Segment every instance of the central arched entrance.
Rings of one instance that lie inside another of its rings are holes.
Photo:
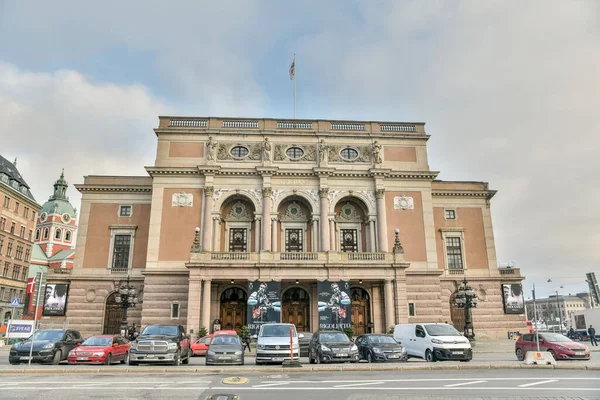
[[[368,292],[362,288],[358,287],[353,287],[351,290],[351,296],[352,322],[354,335],[358,336],[367,333],[371,333],[372,327],[370,316],[370,297]]]
[[[282,322],[294,324],[298,332],[310,332],[310,317],[309,319],[310,300],[307,291],[300,287],[292,287],[284,292],[282,298]]]
[[[116,302],[116,298],[118,294],[116,292],[111,294],[107,297],[105,311],[104,323],[103,328],[103,334],[120,334],[120,328],[124,313],[124,310],[121,305]]]
[[[245,291],[238,287],[230,287],[221,293],[220,302],[220,312],[221,330],[234,330],[239,333],[242,326],[246,325],[247,299],[247,295]]]
[[[457,293],[455,293],[450,296],[449,302],[450,300],[450,309],[451,319],[452,323],[456,329],[460,332],[464,332],[465,320],[465,310],[458,307],[455,300]]]

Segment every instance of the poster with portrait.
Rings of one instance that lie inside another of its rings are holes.
[[[349,295],[350,289],[348,281],[340,281],[332,282],[328,281],[318,282],[318,307],[319,329],[330,330],[328,329],[341,330],[352,327],[351,314],[351,301]]]
[[[524,300],[522,288],[522,284],[503,284],[502,287],[504,310],[505,314],[524,314],[525,311],[524,306]]]
[[[42,315],[47,316],[63,316],[66,314],[67,300],[68,298],[69,284],[46,284]]]
[[[272,282],[254,281],[248,283],[248,291],[249,295],[247,303],[248,307],[247,314],[247,325],[249,330],[252,335],[257,334],[262,324],[269,323],[279,323],[281,312],[280,289],[280,282]]]

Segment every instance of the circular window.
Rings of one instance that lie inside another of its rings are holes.
[[[302,149],[298,147],[291,147],[286,150],[287,157],[293,160],[295,160],[299,159],[303,157],[304,153],[303,149]]]
[[[249,151],[247,147],[243,146],[236,146],[231,149],[231,155],[236,158],[242,158],[246,157],[249,153]]]
[[[353,160],[357,158],[358,158],[358,151],[352,148],[346,148],[342,150],[340,154],[343,159],[348,160]]]
[[[42,212],[39,217],[41,222],[45,222],[47,218],[47,214],[46,212]]]

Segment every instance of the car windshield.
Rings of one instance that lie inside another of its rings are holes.
[[[104,346],[102,347],[111,346],[112,344],[112,338],[95,337],[91,337],[86,340],[82,343],[82,346]]]
[[[61,340],[64,334],[64,331],[46,330],[36,332],[33,336],[33,340],[38,341],[45,341],[43,340],[52,341],[56,341]]]
[[[331,342],[348,342],[350,341],[348,337],[345,333],[339,332],[334,332],[332,333],[321,333],[319,336],[319,340],[326,343]]]
[[[542,336],[549,342],[571,342],[572,340],[563,335],[555,333],[547,333]]]
[[[424,325],[427,331],[430,336],[461,336],[463,335],[453,327],[449,325]]]
[[[146,335],[167,336],[178,336],[178,326],[166,326],[154,325],[150,325],[143,330],[142,335]]]
[[[369,336],[367,341],[371,344],[397,344],[397,343],[393,338],[389,336],[382,335],[380,336]]]
[[[240,345],[240,342],[238,337],[236,336],[224,335],[219,335],[214,337],[211,343],[211,345]]]
[[[262,328],[261,336],[266,337],[289,337],[290,333],[290,325],[263,325]],[[296,337],[296,330],[292,328],[293,336]]]

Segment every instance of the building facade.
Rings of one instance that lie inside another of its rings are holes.
[[[466,277],[480,299],[473,313],[476,334],[500,337],[525,328],[524,315],[503,314],[502,283],[521,283],[520,269],[501,269],[497,267],[490,203],[495,192],[482,182],[447,182],[435,180],[439,172],[430,171],[426,145],[429,138],[423,123],[356,122],[350,121],[160,117],[156,160],[143,177],[89,176],[76,188],[83,194],[73,273],[49,278],[70,285],[69,306],[63,320],[87,334],[117,331],[123,310],[115,304],[116,291],[128,276],[139,291],[140,304],[128,311],[129,322],[139,325],[178,322],[194,335],[201,328],[237,329],[248,323],[249,285],[255,281],[272,282],[279,288],[281,321],[296,323],[299,330],[315,331],[319,326],[319,282],[347,282],[353,332],[384,332],[398,322],[452,322],[461,330],[465,312],[454,305],[458,284]]]
[[[18,171],[16,161],[12,163],[0,155],[0,285],[0,323],[5,325],[11,317],[20,318],[23,312],[22,299],[24,301],[33,243],[33,234],[36,222],[36,217],[41,207],[35,200],[28,185]],[[11,307],[12,298],[20,298],[20,307]]]
[[[533,300],[526,300],[525,305],[528,318],[533,321],[537,315],[537,322],[543,327],[559,326],[562,320],[563,325],[563,329],[570,328],[573,314],[577,311],[585,310],[587,308],[586,303],[586,299],[582,297],[588,293],[581,293],[576,296],[568,295],[552,295],[547,298],[536,299],[535,304],[535,314]]]

